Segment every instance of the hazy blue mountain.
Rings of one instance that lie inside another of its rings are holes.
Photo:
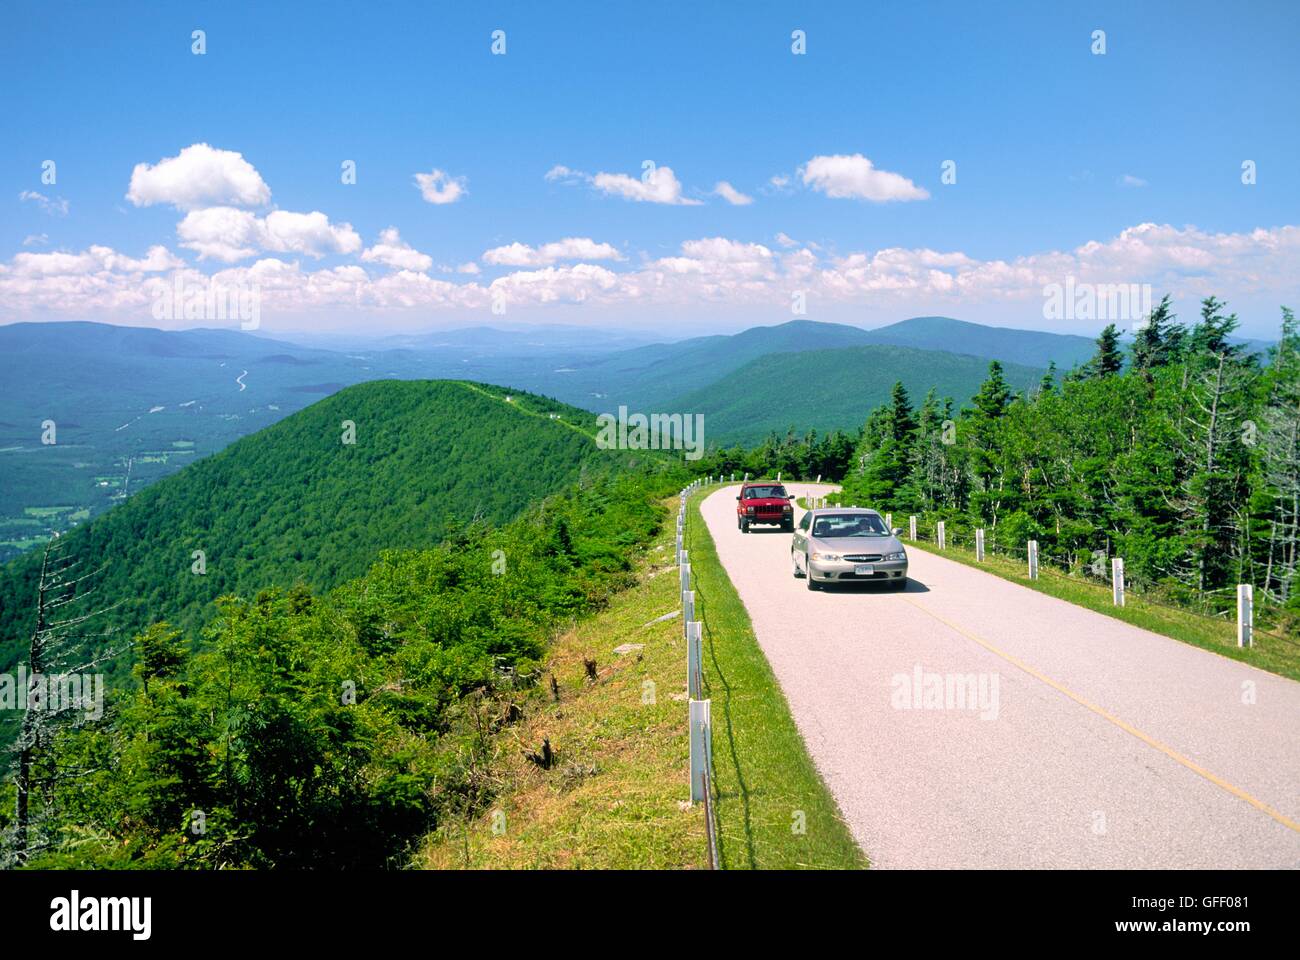
[[[772,326],[755,327],[733,335],[712,335],[666,344],[655,344],[587,360],[577,361],[547,373],[539,371],[534,379],[521,373],[519,385],[595,411],[611,411],[621,403],[638,410],[665,410],[672,399],[703,386],[763,355],[861,345],[870,342],[866,330],[847,325],[798,320]]]
[[[1053,360],[1062,371],[1088,360],[1096,351],[1095,337],[988,326],[939,316],[913,318],[868,331],[869,342],[944,351],[1045,368]]]

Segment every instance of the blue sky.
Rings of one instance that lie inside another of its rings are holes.
[[[1184,316],[1207,291],[1231,300],[1249,334],[1269,335],[1282,302],[1296,303],[1300,270],[1296,36],[1300,36],[1300,4],[967,4],[754,3],[554,4],[68,4],[8,3],[0,15],[0,75],[11,94],[1,112],[0,320],[88,318],[157,325],[148,308],[169,276],[261,284],[268,329],[410,329],[510,321],[587,323],[678,332],[725,330],[791,319],[793,292],[806,291],[807,317],[875,325],[930,311],[1008,325],[1094,332],[1100,322],[1044,319],[1042,287],[1054,278],[1172,288]],[[137,164],[157,165],[198,143],[244,159],[270,193],[262,198],[168,196],[169,175],[127,200]],[[628,199],[637,187],[599,174],[639,181],[645,159],[672,170],[681,204]],[[462,187],[456,202],[428,203],[412,178],[437,170]],[[272,211],[323,214],[327,243],[301,223],[263,226]],[[177,234],[185,214],[218,208],[243,212],[196,232]],[[416,258],[363,257],[390,227]],[[494,265],[486,252],[516,242],[533,250]],[[599,257],[542,245],[589,238]],[[753,202],[736,206],[712,191],[723,180]],[[245,257],[215,234],[244,228]],[[356,161],[357,183],[340,183],[342,161]],[[506,55],[491,54],[491,32],[506,32]],[[193,29],[206,31],[206,54],[191,53]],[[807,54],[791,53],[794,29],[806,31]],[[1105,30],[1106,54],[1091,53],[1093,30]],[[956,162],[956,184],[940,182],[943,161]],[[1256,163],[1257,183],[1241,183],[1243,160]],[[57,183],[40,180],[46,159],[57,162]],[[586,177],[545,179],[560,164]]]

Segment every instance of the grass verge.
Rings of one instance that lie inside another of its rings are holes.
[[[778,683],[754,635],[749,616],[718,559],[715,546],[698,508],[703,492],[690,499],[686,541],[696,592],[696,616],[704,622],[705,692],[712,701],[713,747],[713,778],[720,864],[727,869],[861,868],[868,865],[807,752]]]
[[[446,823],[427,839],[414,858],[413,866],[434,869],[481,868],[687,869],[709,867],[703,808],[689,806],[685,646],[680,615],[653,622],[680,609],[672,524],[667,524],[638,565],[638,585],[615,596],[607,609],[575,625],[552,643],[546,670],[557,682],[561,698],[555,703],[547,675],[524,703],[522,718],[496,735],[490,772],[496,799],[480,817]],[[537,752],[546,737],[556,754],[552,769],[544,770],[524,757],[526,752]],[[595,660],[597,680],[589,679],[584,660]],[[614,653],[623,644],[640,644],[642,648]]]
[[[1235,623],[1224,622],[1144,601],[1132,593],[1127,594],[1123,608],[1114,606],[1110,587],[1079,579],[1047,566],[1040,566],[1038,580],[1029,580],[1024,561],[986,553],[985,562],[976,561],[974,550],[951,545],[941,551],[928,543],[907,541],[907,549],[917,548],[987,572],[1037,591],[1131,624],[1295,680],[1300,680],[1300,646],[1257,631],[1252,648],[1239,648],[1236,644]]]

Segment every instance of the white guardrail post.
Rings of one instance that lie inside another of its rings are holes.
[[[1124,562],[1122,558],[1112,558],[1112,578],[1113,600],[1114,605],[1122,607],[1125,605]]]
[[[976,558],[977,562],[983,562],[985,551],[985,532],[983,528],[978,528],[975,533],[976,534],[975,543]]]
[[[702,622],[692,620],[686,624],[688,691],[690,700],[699,700],[703,697],[702,682]]]
[[[689,703],[691,802],[696,803],[705,801],[707,793],[707,784],[711,753],[711,700],[692,700]]]
[[[1239,584],[1237,588],[1237,646],[1242,647],[1252,647],[1253,633],[1253,586],[1249,584]]]
[[[1034,580],[1038,579],[1038,571],[1039,567],[1038,558],[1038,542],[1035,540],[1028,540],[1028,573],[1029,579]]]
[[[913,514],[909,519],[909,537],[911,541],[917,541],[917,517]]]
[[[689,588],[691,569],[688,550],[682,545],[688,493],[700,486],[700,482],[696,481],[682,491],[677,530],[677,556],[679,564],[683,622],[687,651],[688,712],[690,784],[690,802],[694,804],[704,802],[708,811],[708,793],[712,760],[711,701],[703,698],[702,623],[695,619],[695,592]],[[714,826],[710,815],[708,827],[711,863],[716,869],[717,861],[713,835]]]
[[[940,550],[945,549],[946,543],[946,536],[945,521],[938,521],[936,531],[937,545]]]

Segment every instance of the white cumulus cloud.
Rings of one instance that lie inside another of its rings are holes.
[[[155,165],[140,163],[134,167],[126,196],[136,207],[163,203],[187,211],[212,206],[262,206],[270,201],[271,191],[256,169],[237,152],[214,148],[206,143],[197,143],[182,149],[177,156],[163,159]]]
[[[753,203],[753,197],[745,194],[737,190],[727,181],[719,181],[715,186],[713,194],[720,196],[732,205],[748,205]]]
[[[414,178],[424,200],[432,204],[439,205],[454,203],[467,193],[465,177],[454,177],[440,169],[434,169],[428,173],[415,173]]]
[[[800,168],[799,175],[805,185],[832,198],[844,198],[861,199],[879,203],[897,201],[901,202],[928,199],[929,193],[901,175],[876,168],[870,160],[861,154],[847,155],[816,155]]]
[[[563,260],[618,260],[622,259],[616,248],[607,243],[600,243],[588,238],[574,237],[544,244],[538,248],[517,242],[485,251],[481,259],[488,264],[502,266],[544,266]]]
[[[198,253],[201,260],[210,259],[233,262],[250,257],[260,251],[303,254],[316,258],[329,254],[350,254],[362,249],[361,239],[349,223],[332,224],[323,212],[300,213],[276,210],[261,219],[250,212],[230,207],[210,207],[189,212],[176,228],[182,246]]]
[[[673,205],[699,205],[701,201],[684,197],[682,193],[682,186],[671,167],[659,166],[645,172],[642,177],[636,178],[623,174],[599,172],[592,179],[593,186],[602,192],[634,201]]]
[[[432,258],[414,249],[402,240],[397,228],[390,227],[381,232],[379,242],[361,253],[361,260],[365,262],[373,262],[396,268],[418,272],[426,272],[432,265]]]

